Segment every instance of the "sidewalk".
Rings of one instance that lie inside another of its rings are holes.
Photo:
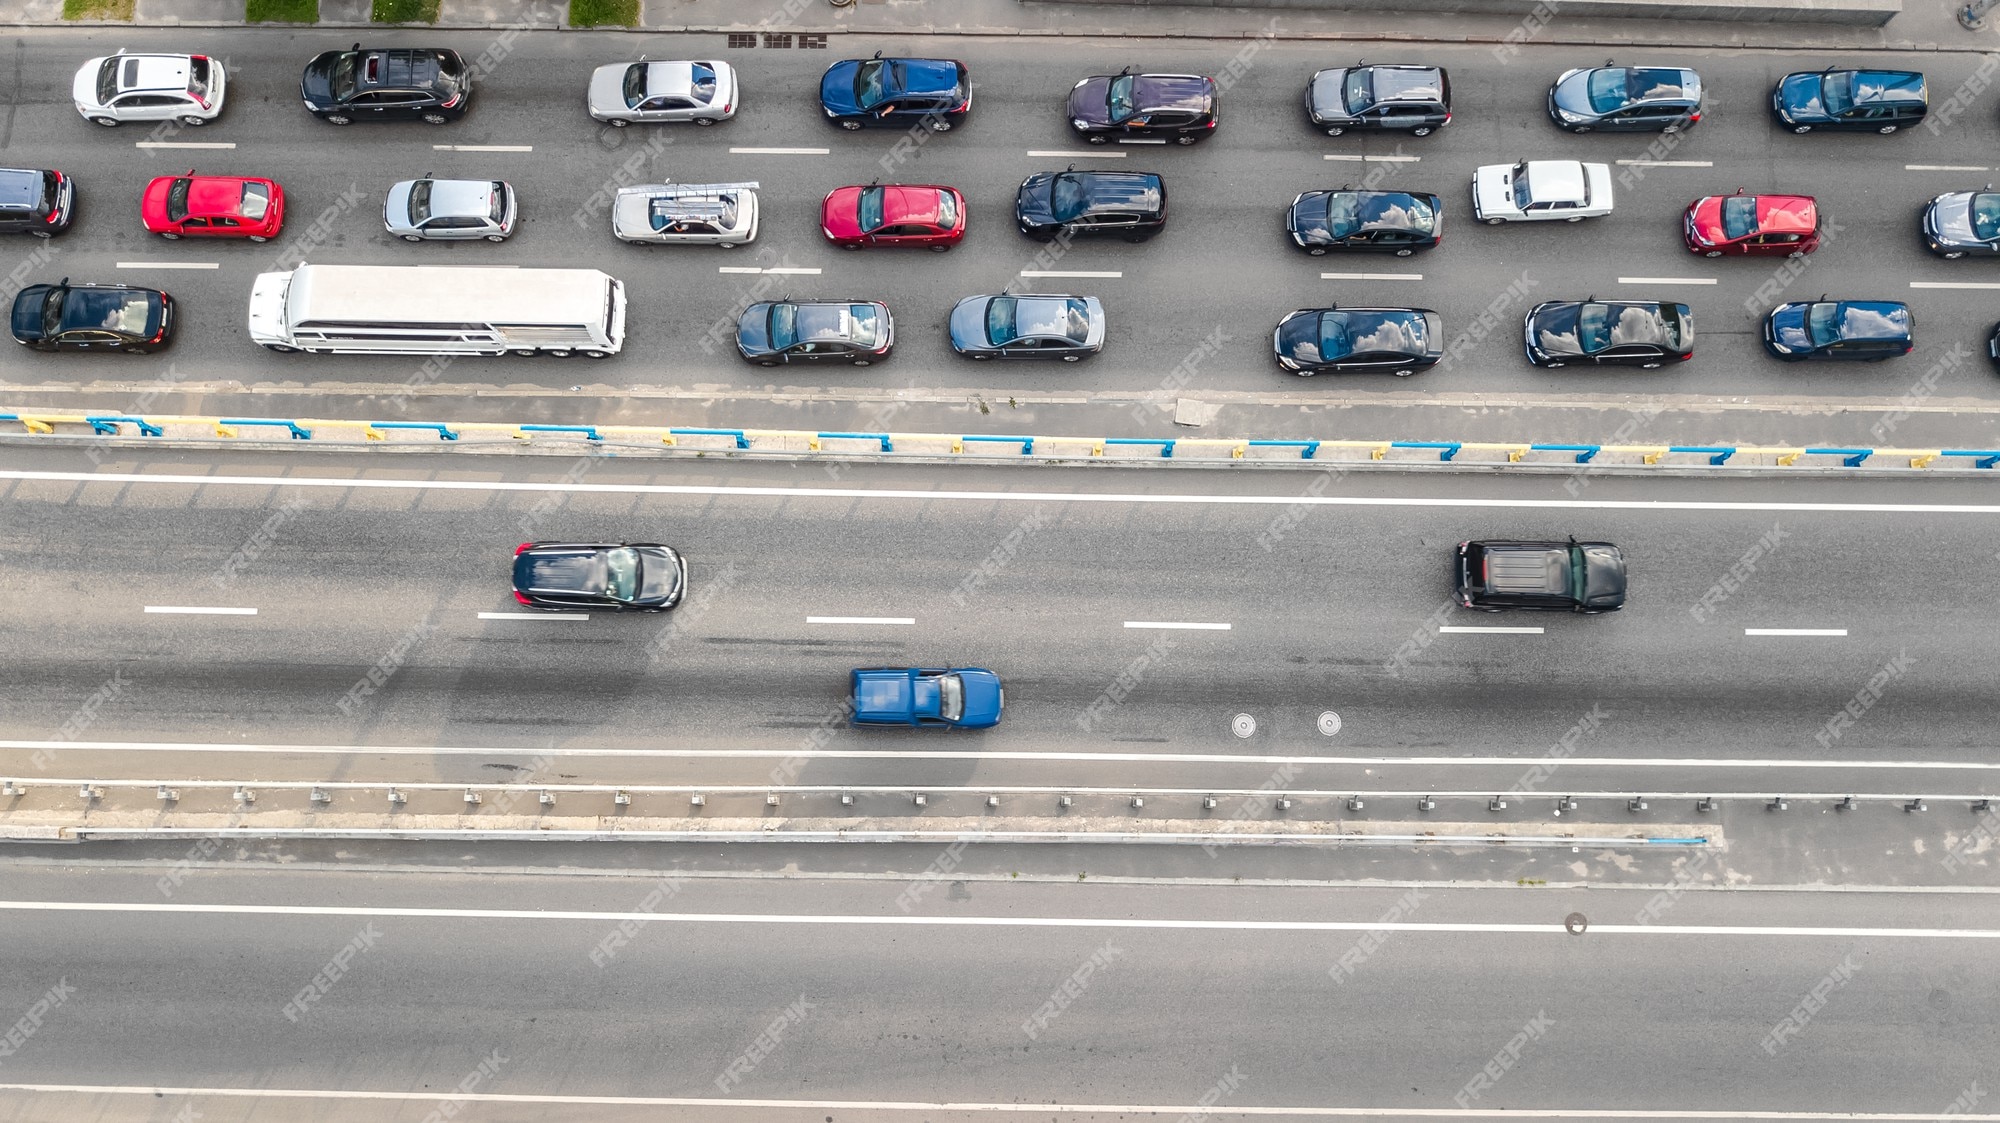
[[[1254,38],[1470,42],[1520,42],[1525,22],[1508,16],[1422,16],[1414,25],[1435,34],[1411,34],[1411,20],[1392,20],[1383,10],[1337,12],[1160,5],[1037,3],[1032,0],[863,0],[839,9],[822,0],[643,0],[643,30],[755,33],[761,46],[791,46],[788,36],[822,33],[865,35],[950,34],[956,35],[1175,38]],[[1570,18],[1559,13],[1531,30],[1527,42],[1541,45],[1644,46],[1820,50],[1891,50],[2000,51],[2000,17],[1976,34],[1957,25],[1953,0],[1910,0],[1908,8],[1882,29],[1824,25]],[[566,10],[553,0],[443,0],[437,28],[552,27],[551,13]],[[136,26],[230,26],[242,23],[243,0],[138,0]],[[62,25],[59,0],[0,0],[0,25]],[[321,26],[366,26],[367,0],[321,0]]]

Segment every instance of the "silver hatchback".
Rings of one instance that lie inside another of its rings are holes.
[[[500,181],[424,179],[399,182],[390,189],[385,203],[384,222],[388,232],[409,241],[483,239],[501,243],[514,232],[518,215],[516,194],[508,183]]]

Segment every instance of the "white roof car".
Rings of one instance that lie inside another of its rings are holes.
[[[128,54],[121,50],[118,54],[92,59],[79,68],[73,82],[73,101],[80,115],[107,128],[129,121],[176,121],[189,126],[202,126],[219,116],[224,104],[225,76],[221,62],[202,55],[168,54]]]
[[[737,78],[734,69],[723,61],[646,61],[642,58],[639,62],[601,66],[593,72],[587,96],[588,111],[593,118],[621,127],[636,122],[690,121],[704,127],[733,116],[737,107]]]
[[[388,232],[409,241],[485,239],[494,242],[503,241],[515,231],[518,209],[515,191],[505,181],[426,179],[399,182],[390,188],[385,202],[384,221]]]
[[[1511,221],[1578,220],[1611,214],[1613,208],[1612,183],[1608,165],[1565,160],[1559,161],[1527,161],[1511,165],[1479,166],[1472,182],[1476,218],[1491,225]]]
[[[612,210],[613,234],[623,241],[642,244],[706,244],[732,248],[755,239],[759,220],[757,182],[717,184],[664,184],[632,186],[619,189]]]

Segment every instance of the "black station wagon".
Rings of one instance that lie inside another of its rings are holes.
[[[1062,172],[1039,173],[1024,180],[1017,193],[1017,225],[1024,235],[1039,241],[1052,241],[1061,235],[1118,235],[1134,243],[1145,241],[1165,228],[1167,197],[1163,180],[1158,174],[1137,172],[1079,171],[1072,168]]]

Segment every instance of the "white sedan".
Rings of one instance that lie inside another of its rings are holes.
[[[612,213],[613,233],[622,241],[635,244],[705,244],[732,248],[751,242],[756,238],[759,220],[757,182],[713,184],[664,184],[623,187],[616,195]]]
[[[709,126],[732,117],[737,109],[737,77],[733,68],[723,61],[643,61],[602,66],[594,71],[587,95],[588,112],[594,119],[622,127],[634,123],[691,121],[698,126]]]
[[[1560,219],[1573,222],[1610,214],[1613,209],[1612,182],[1608,165],[1562,160],[1558,161],[1526,161],[1512,165],[1493,165],[1478,167],[1473,180],[1474,215],[1484,223],[1495,224],[1512,221],[1544,221]]]

